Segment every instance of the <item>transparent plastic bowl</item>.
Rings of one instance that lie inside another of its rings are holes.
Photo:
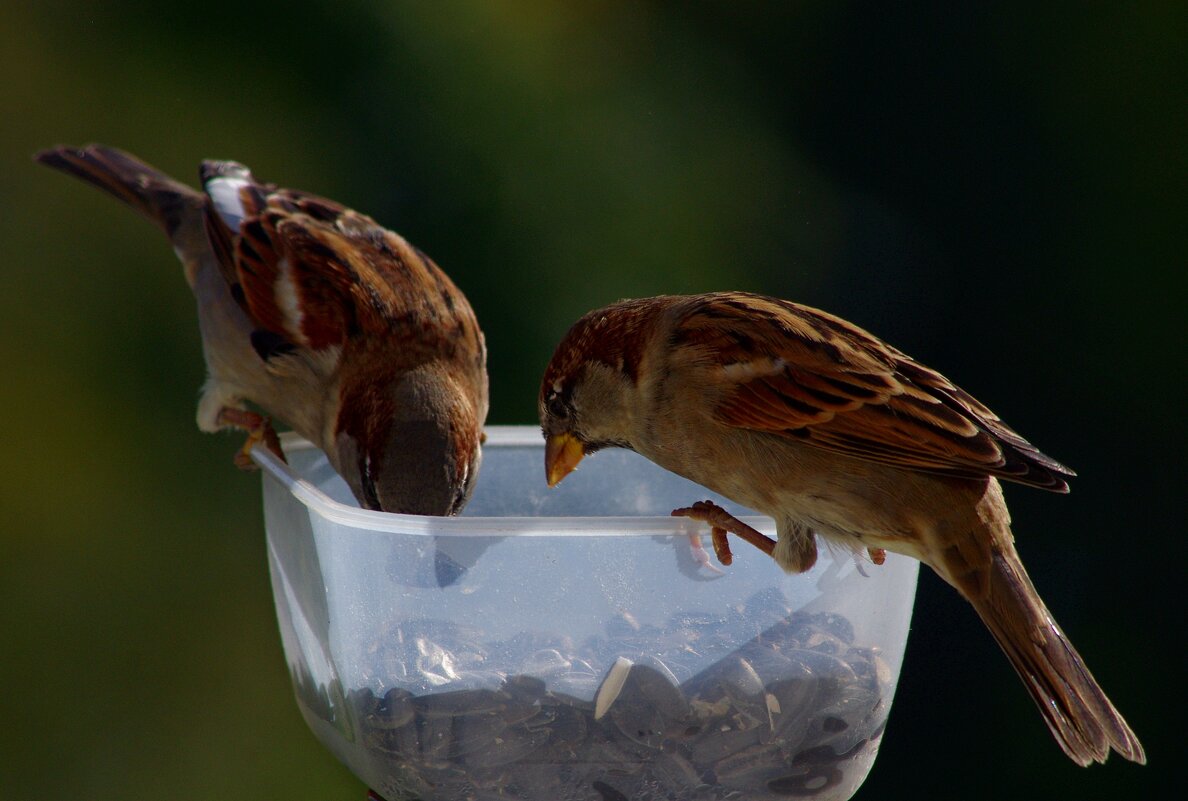
[[[461,518],[405,516],[360,510],[321,452],[293,436],[284,440],[289,466],[257,448],[253,456],[263,469],[265,516],[272,583],[284,648],[301,712],[318,739],[361,779],[389,801],[498,799],[569,800],[850,798],[868,772],[878,749],[901,664],[914,595],[918,563],[891,553],[880,567],[826,549],[808,574],[789,576],[753,547],[733,538],[734,564],[717,572],[697,562],[689,534],[706,528],[668,513],[673,509],[709,497],[773,537],[773,524],[623,449],[598,452],[554,490],[544,486],[542,437],[535,427],[491,427],[474,496]]]

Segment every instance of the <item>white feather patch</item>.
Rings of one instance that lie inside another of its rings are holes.
[[[274,296],[278,307],[284,316],[288,332],[299,342],[304,342],[302,331],[303,316],[298,289],[293,276],[292,263],[286,257],[278,262],[278,274],[274,287]]]
[[[233,231],[238,232],[241,223],[246,215],[245,209],[240,196],[240,190],[250,182],[246,178],[239,176],[221,176],[210,180],[206,184],[206,192],[211,198],[216,210],[227,226]]]

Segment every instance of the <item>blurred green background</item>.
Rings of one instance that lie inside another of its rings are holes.
[[[157,232],[116,203],[29,160],[35,149],[59,143],[116,144],[189,181],[202,157],[237,158],[268,180],[325,194],[373,215],[429,252],[469,295],[489,338],[493,423],[533,423],[536,382],[556,340],[581,312],[624,296],[734,288],[776,294],[839,312],[949,375],[1040,447],[1081,472],[1070,497],[1009,488],[1021,553],[1055,613],[1146,745],[1152,765],[1075,768],[1057,749],[1007,664],[968,608],[933,576],[922,577],[914,630],[883,752],[858,799],[1155,798],[1182,757],[1184,633],[1185,353],[1185,4],[1174,2],[1084,8],[1080,3],[645,2],[177,3],[6,0],[0,7],[0,243],[2,474],[0,485],[0,799],[362,799],[363,789],[308,733],[292,700],[270,599],[257,478],[232,469],[239,437],[201,435],[192,422],[203,371],[192,301],[170,249]]]

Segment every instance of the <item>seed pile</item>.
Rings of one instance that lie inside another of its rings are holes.
[[[662,633],[623,615],[609,622],[604,634],[577,645],[563,638],[523,633],[505,642],[490,642],[474,627],[436,620],[406,621],[376,641],[370,686],[348,692],[344,699],[359,745],[370,756],[374,790],[389,801],[489,801],[515,799],[538,801],[763,801],[794,798],[847,798],[873,759],[887,716],[890,672],[875,649],[855,644],[851,622],[836,614],[788,611],[737,649],[721,644],[738,641],[737,627],[757,618],[747,611],[762,608],[770,620],[774,599],[763,593],[732,614],[677,614]],[[315,713],[326,705],[327,691],[298,683],[300,697]],[[703,653],[729,653],[706,668]]]

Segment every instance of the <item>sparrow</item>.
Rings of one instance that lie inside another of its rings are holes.
[[[204,161],[200,166],[201,193],[124,152],[97,144],[79,148],[60,146],[38,153],[35,160],[90,183],[127,204],[161,228],[181,262],[196,300],[207,375],[197,410],[197,426],[206,433],[236,427],[251,433],[235,463],[249,467],[248,451],[259,440],[284,459],[271,421],[252,406],[280,419],[323,450],[364,509],[446,516],[459,512],[470,496],[480,466],[482,427],[489,407],[485,339],[466,297],[428,256],[371,218],[326,198],[257,181],[246,167],[233,161]]]
[[[672,513],[710,523],[716,552],[728,562],[727,530],[769,553],[786,572],[809,570],[817,558],[817,539],[862,553],[878,565],[885,549],[925,562],[972,605],[1018,673],[1063,751],[1080,766],[1105,761],[1112,749],[1130,761],[1146,763],[1140,741],[1104,693],[1039,596],[1015,550],[1001,479],[1063,493],[1074,472],[1039,451],[981,403],[938,373],[840,317],[792,302],[739,291],[625,300],[586,314],[564,335],[544,373],[539,395],[547,483],[555,486],[587,455],[607,447],[623,447],[776,521],[776,542],[709,502],[701,502]]]

